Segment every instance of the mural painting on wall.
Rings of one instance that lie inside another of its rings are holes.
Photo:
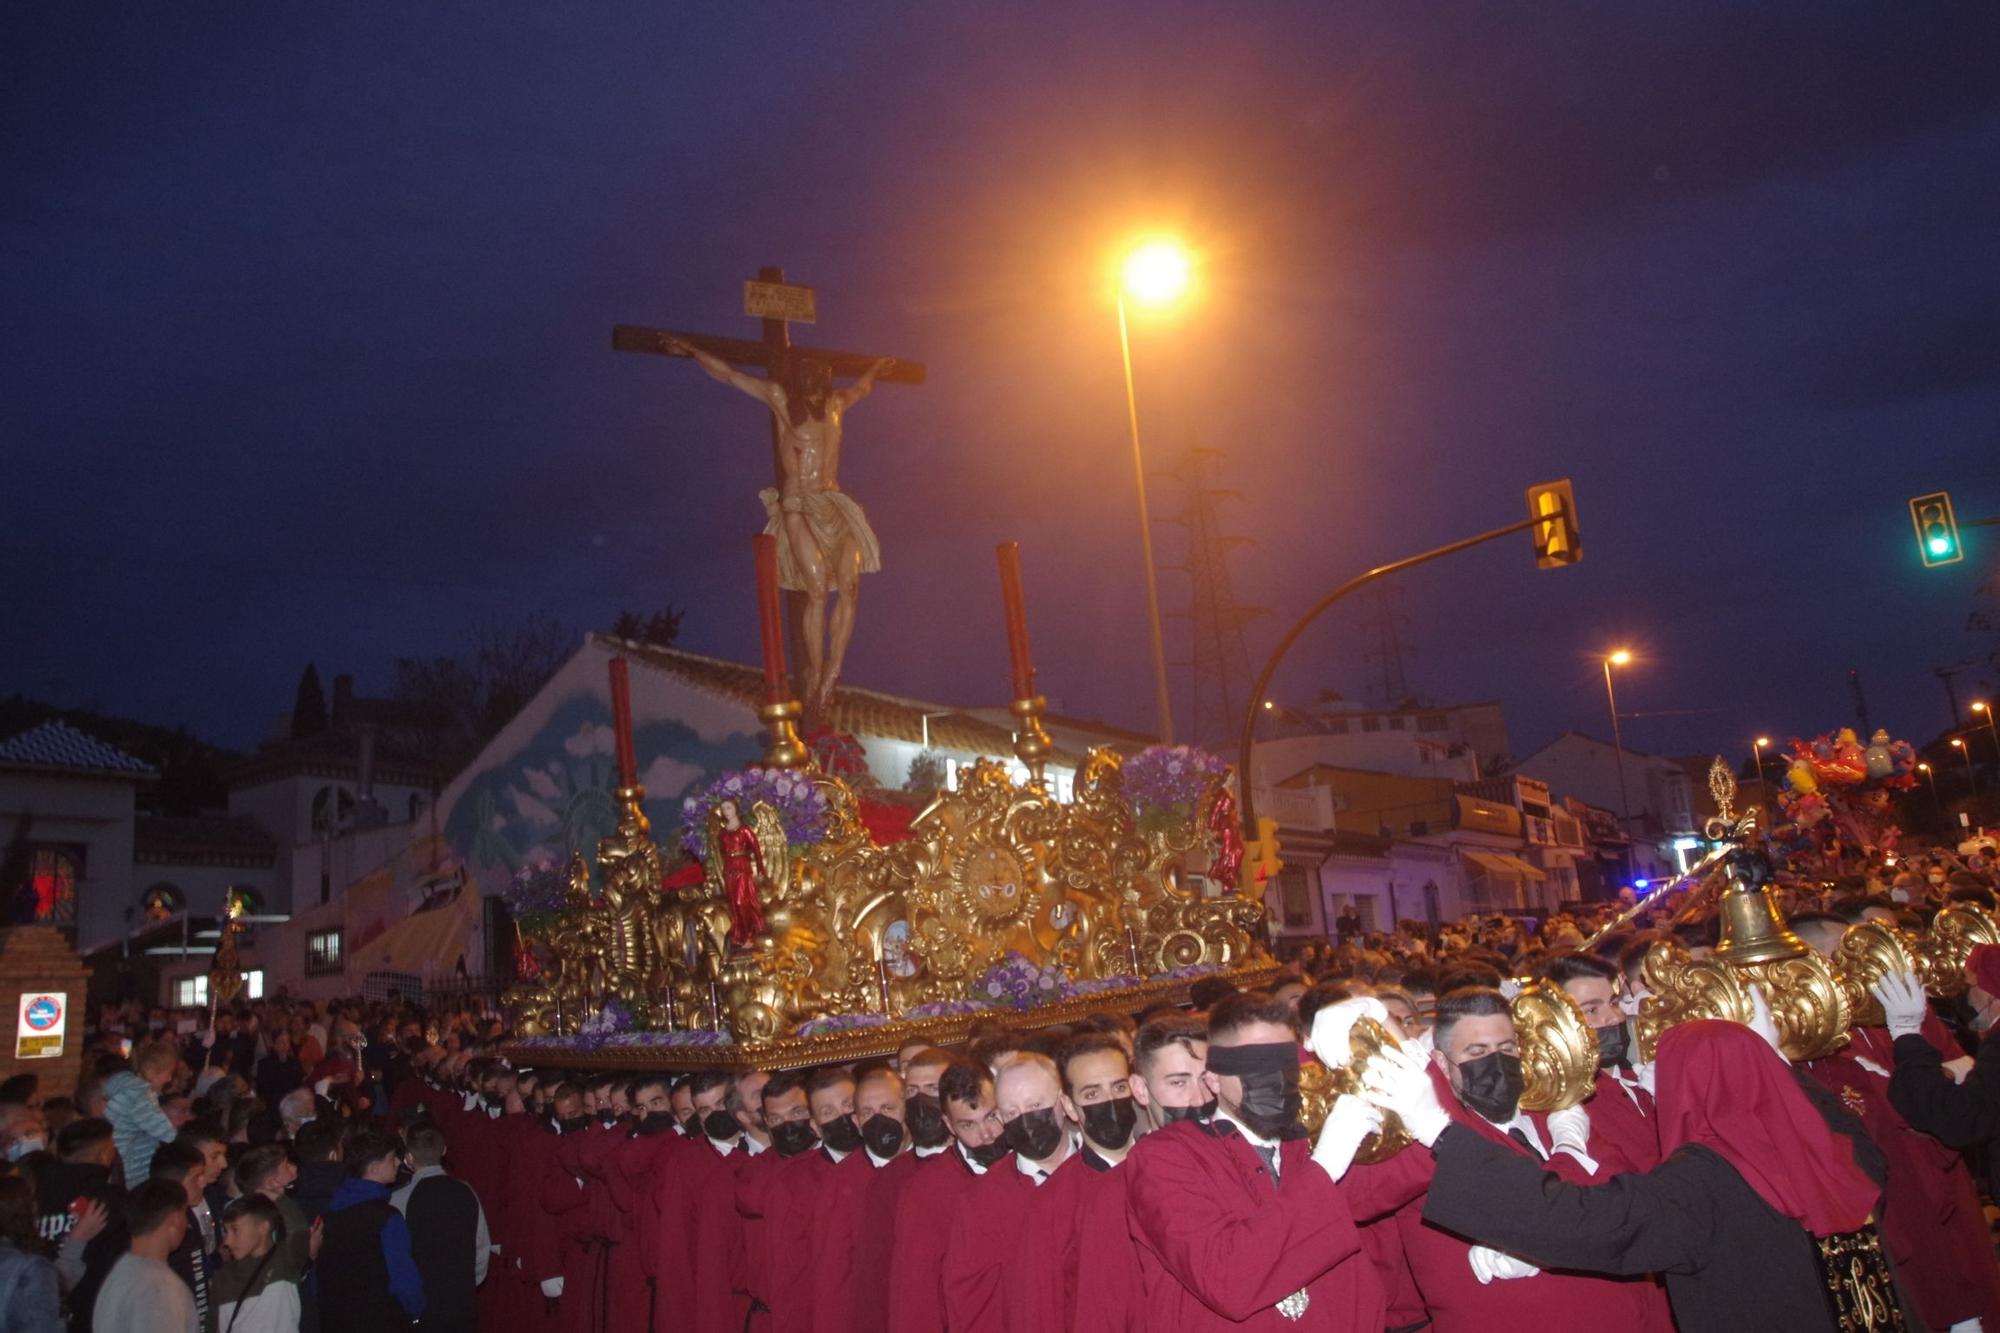
[[[618,816],[612,792],[616,782],[615,746],[608,701],[587,691],[564,700],[523,748],[500,759],[470,782],[446,816],[445,839],[471,873],[493,886],[523,866],[540,861],[563,863],[575,851],[592,858],[598,841],[614,832]],[[638,779],[647,792],[646,811],[658,831],[678,825],[682,796],[708,776],[754,763],[762,756],[761,738],[753,731],[732,732],[721,740],[706,740],[680,720],[660,720],[634,725],[634,745],[643,762]]]

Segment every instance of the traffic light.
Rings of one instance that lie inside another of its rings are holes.
[[[1908,503],[1923,564],[1928,567],[1960,562],[1964,555],[1949,492],[1938,492],[1910,499]]]
[[[1532,530],[1537,565],[1539,569],[1559,568],[1576,563],[1582,556],[1572,484],[1567,478],[1559,481],[1532,486],[1527,491],[1529,514],[1534,523]]]
[[[1269,885],[1283,868],[1279,853],[1278,823],[1275,819],[1260,816],[1257,820],[1256,837],[1246,840],[1244,858],[1239,871],[1238,891],[1244,895],[1261,901]]]

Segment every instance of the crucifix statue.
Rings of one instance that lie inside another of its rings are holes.
[[[763,402],[770,413],[776,486],[760,491],[767,518],[765,530],[778,541],[779,584],[795,595],[794,633],[805,668],[801,692],[809,710],[823,711],[836,682],[852,635],[860,576],[880,569],[880,548],[859,504],[839,489],[838,472],[845,414],[880,381],[922,384],[925,367],[913,361],[791,346],[786,321],[813,319],[812,289],[783,286],[782,271],[766,267],[746,289],[747,312],[764,315],[764,340],[758,342],[628,326],[614,328],[614,348],[692,358],[713,378]],[[852,384],[834,389],[834,377],[852,377]],[[744,366],[762,368],[763,376],[745,374]]]

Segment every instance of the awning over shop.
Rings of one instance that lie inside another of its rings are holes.
[[[1521,859],[1502,852],[1466,850],[1462,853],[1466,859],[1487,873],[1514,878],[1524,878],[1538,881],[1546,879],[1545,871]]]
[[[1547,879],[1546,873],[1540,868],[1520,858],[1504,853],[1498,853],[1496,858],[1506,863],[1513,871],[1529,879],[1539,881]]]

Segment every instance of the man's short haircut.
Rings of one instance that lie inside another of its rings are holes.
[[[363,1130],[356,1133],[348,1140],[343,1155],[343,1163],[349,1175],[359,1177],[371,1166],[387,1157],[400,1155],[403,1146],[396,1140],[375,1130]]]
[[[628,1094],[629,1100],[636,1104],[649,1088],[657,1088],[664,1094],[670,1093],[673,1080],[671,1076],[665,1073],[644,1075],[632,1081]]]
[[[200,1171],[204,1167],[206,1159],[202,1151],[192,1144],[178,1139],[158,1147],[151,1160],[149,1179],[160,1179],[180,1183],[191,1173]]]
[[[1070,1061],[1093,1054],[1116,1053],[1130,1070],[1130,1060],[1124,1044],[1117,1038],[1106,1033],[1086,1032],[1072,1037],[1064,1044],[1057,1059],[1064,1094],[1074,1095],[1070,1074]]]
[[[1207,1040],[1207,1028],[1200,1020],[1178,1013],[1150,1020],[1139,1029],[1135,1042],[1135,1066],[1142,1075],[1149,1073],[1159,1052],[1170,1046],[1179,1046],[1198,1059],[1202,1054],[1196,1050],[1197,1043],[1205,1047]]]
[[[175,1181],[150,1178],[126,1194],[125,1218],[130,1235],[139,1236],[153,1232],[177,1214],[186,1214],[188,1204],[184,1188]]]
[[[1013,1054],[1030,1048],[1026,1040],[1021,1034],[1009,1031],[973,1041],[968,1048],[967,1055],[973,1060],[990,1070],[994,1069],[1000,1056]]]
[[[234,1173],[237,1185],[246,1195],[260,1192],[275,1176],[279,1168],[288,1158],[283,1146],[270,1144],[248,1150],[235,1164]]]
[[[274,1240],[282,1240],[286,1231],[282,1216],[275,1203],[260,1194],[247,1192],[230,1201],[223,1209],[220,1221],[225,1224],[248,1218],[260,1222],[268,1227]]]
[[[1511,1004],[1498,989],[1480,988],[1460,988],[1441,996],[1438,1002],[1434,1026],[1434,1045],[1441,1047],[1446,1043],[1450,1032],[1460,1020],[1473,1017],[1512,1016]]]
[[[805,1074],[800,1071],[791,1070],[774,1073],[766,1083],[761,1091],[761,1100],[767,1102],[775,1100],[806,1087],[807,1081]]]
[[[56,1136],[57,1156],[66,1161],[113,1138],[115,1130],[108,1120],[93,1117],[75,1120],[64,1126]]]
[[[550,1103],[572,1097],[581,1098],[584,1094],[584,1087],[575,1081],[565,1080],[554,1085],[549,1097]]]
[[[956,1057],[943,1069],[939,1079],[939,1096],[941,1105],[956,1101],[968,1107],[976,1107],[989,1099],[994,1077],[986,1066],[966,1057]]]
[[[1297,1023],[1301,1031],[1310,1031],[1313,1020],[1321,1008],[1353,998],[1349,987],[1338,982],[1329,981],[1312,985],[1299,998],[1297,1004]]]
[[[132,1053],[132,1069],[143,1076],[147,1071],[180,1063],[180,1054],[171,1042],[161,1039],[154,1039],[141,1043]]]
[[[192,1145],[199,1149],[210,1143],[227,1145],[228,1135],[212,1121],[202,1120],[192,1120],[184,1123],[177,1136],[178,1140]]]
[[[315,1119],[301,1126],[293,1140],[300,1162],[325,1161],[339,1156],[343,1130],[338,1121]]]
[[[1440,998],[1454,991],[1462,989],[1498,989],[1504,978],[1500,969],[1489,964],[1462,961],[1440,975],[1436,993]]]
[[[820,1066],[810,1071],[806,1078],[805,1087],[809,1099],[824,1090],[846,1083],[851,1084],[855,1082],[853,1074],[844,1066],[838,1065]]]
[[[1209,1015],[1208,1028],[1211,1044],[1220,1038],[1228,1037],[1253,1024],[1274,1024],[1296,1032],[1295,1019],[1290,1006],[1265,992],[1239,992],[1218,1003]]]
[[[885,1064],[870,1067],[856,1078],[857,1095],[863,1085],[880,1082],[893,1081],[899,1089],[905,1089],[903,1077]]]
[[[1594,955],[1578,953],[1563,953],[1550,958],[1544,965],[1543,978],[1560,987],[1577,980],[1596,979],[1615,985],[1620,977],[1616,966]]]
[[[925,1068],[935,1067],[941,1070],[950,1064],[954,1057],[949,1052],[937,1047],[926,1046],[904,1062],[904,1071],[906,1078],[911,1071],[920,1067]]]
[[[729,1072],[717,1069],[705,1069],[694,1074],[688,1085],[690,1096],[700,1096],[731,1083],[734,1076]]]
[[[413,1124],[405,1139],[406,1149],[413,1163],[419,1167],[439,1165],[444,1159],[448,1148],[446,1136],[443,1130],[434,1123],[426,1119]]]
[[[1136,1031],[1136,1024],[1130,1016],[1122,1013],[1101,1012],[1086,1015],[1074,1025],[1077,1032],[1121,1033],[1129,1037]]]

